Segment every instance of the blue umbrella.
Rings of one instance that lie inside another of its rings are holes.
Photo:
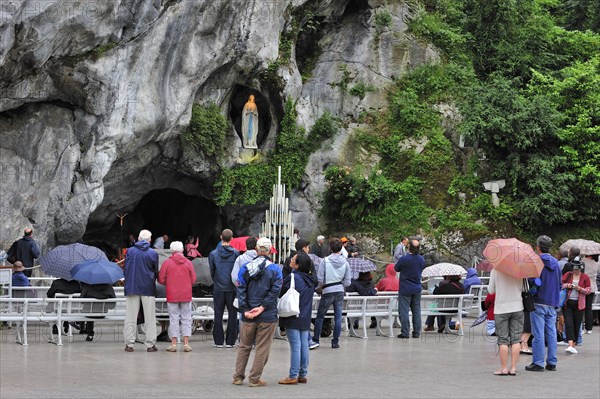
[[[65,279],[71,281],[72,277],[70,273],[71,269],[76,265],[86,260],[98,260],[100,259],[108,261],[106,255],[98,248],[78,243],[73,244],[62,245],[53,249],[39,259],[42,269],[46,274]]]
[[[125,277],[122,270],[116,263],[101,259],[99,260],[88,260],[78,264],[73,267],[70,272],[73,279],[79,281],[89,284],[112,284],[116,281]]]

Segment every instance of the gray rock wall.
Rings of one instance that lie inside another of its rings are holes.
[[[90,221],[107,224],[116,210],[130,211],[148,191],[159,188],[172,188],[211,199],[216,167],[201,156],[190,157],[180,146],[178,136],[188,126],[193,102],[216,102],[227,115],[234,85],[244,85],[260,91],[270,98],[273,125],[265,142],[267,147],[274,145],[278,110],[287,96],[298,100],[299,121],[308,128],[326,110],[351,121],[364,109],[385,107],[385,85],[414,65],[437,59],[434,51],[406,36],[407,7],[402,3],[388,5],[375,1],[337,0],[317,1],[169,0],[109,0],[102,2],[60,2],[35,0],[0,4],[0,144],[1,164],[0,247],[6,247],[28,227],[35,227],[37,239],[47,247],[80,239]],[[288,28],[294,11],[309,9],[323,20],[319,54],[312,75],[303,82],[294,57],[278,71],[285,84],[281,93],[268,92],[259,74],[279,55],[280,34]],[[323,169],[330,164],[344,161],[341,154],[353,131],[345,129],[311,158],[301,189],[291,194],[296,224],[309,236],[324,228],[317,215],[319,193],[323,190]],[[343,76],[342,64],[351,75],[351,86],[361,81],[378,88],[360,99],[334,86]],[[233,128],[229,133],[226,166],[237,164],[240,140]],[[394,18],[385,30],[375,26],[374,13],[386,7]],[[346,13],[348,4],[361,3],[363,10]],[[246,218],[258,227],[259,210]]]

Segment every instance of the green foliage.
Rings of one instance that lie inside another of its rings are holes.
[[[354,96],[358,97],[362,100],[365,97],[366,93],[375,91],[376,88],[372,85],[370,84],[366,84],[362,82],[358,82],[360,83],[355,84],[349,91],[350,94]]]
[[[277,178],[277,167],[282,166],[282,182],[289,190],[299,186],[310,155],[314,151],[318,150],[324,141],[334,136],[339,130],[339,124],[328,112],[317,120],[306,137],[304,130],[297,125],[297,115],[294,102],[288,100],[285,105],[285,112],[280,131],[277,136],[275,149],[269,156],[266,161],[237,166],[231,169],[222,169],[215,184],[216,200],[217,205],[222,206],[227,204],[238,205],[250,205],[267,202],[272,194],[272,187]]]
[[[117,43],[113,42],[109,42],[105,44],[97,47],[92,50],[92,52],[94,55],[99,57],[103,55],[117,46]]]
[[[321,146],[323,142],[333,137],[338,133],[340,128],[339,121],[328,112],[325,112],[315,123],[309,132],[306,143],[306,150],[310,153],[314,152]]]
[[[464,54],[467,47],[468,37],[462,33],[460,29],[451,25],[446,21],[448,14],[436,13],[429,13],[421,10],[414,18],[411,22],[409,28],[411,33],[418,37],[430,42],[439,48],[444,49],[446,58],[464,60],[465,58]],[[452,11],[457,11],[454,7]]]
[[[332,220],[337,220],[340,225],[361,228],[378,226],[383,229],[390,226],[390,221],[403,221],[406,228],[418,228],[424,226],[426,222],[427,209],[419,197],[422,182],[414,177],[402,182],[396,182],[390,179],[380,170],[376,170],[365,176],[366,170],[360,166],[353,168],[333,166],[327,169],[325,173],[326,183],[328,188],[324,194],[324,206],[321,210]],[[420,215],[418,210],[424,210]]]
[[[222,155],[224,151],[224,143],[228,127],[228,123],[224,116],[220,113],[220,110],[216,104],[212,103],[207,106],[203,106],[199,104],[194,104],[192,108],[192,115],[189,127],[182,135],[183,139],[194,147],[196,151],[201,152],[208,157],[219,159]]]
[[[384,9],[377,11],[375,15],[375,23],[378,30],[382,30],[390,26],[392,22],[392,16],[388,10]]]
[[[336,86],[338,86],[342,92],[346,92],[348,91],[348,87],[350,83],[353,79],[351,72],[348,70],[348,66],[345,64],[341,64],[339,68],[340,72],[342,72],[342,77],[340,81],[331,85]]]

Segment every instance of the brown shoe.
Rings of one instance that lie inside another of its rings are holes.
[[[298,383],[307,383],[308,381],[309,380],[305,377],[299,377],[298,379]]]
[[[434,331],[435,328],[432,326],[426,326],[424,329],[424,331],[428,332],[430,331]]]
[[[439,326],[438,331],[438,333],[443,333],[445,330],[446,326],[445,324],[441,326]]]
[[[243,385],[243,379],[235,378],[234,377],[232,384],[235,385]]]
[[[156,348],[157,347],[153,345],[152,347],[148,347],[147,350],[147,352],[156,352],[159,350]]]
[[[125,347],[125,351],[128,352],[133,352],[134,350],[134,348],[130,346],[126,345]]]
[[[267,386],[267,382],[263,380],[259,379],[259,380],[252,382],[254,381],[250,381],[249,384],[250,387],[258,387]]]
[[[288,378],[283,379],[278,382],[279,384],[288,385],[297,385],[299,381],[298,382],[298,378],[292,378],[286,377]]]

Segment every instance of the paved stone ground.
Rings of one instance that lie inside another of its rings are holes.
[[[60,347],[44,342],[45,331],[41,326],[30,332],[30,346],[24,347],[14,343],[14,330],[2,330],[0,337],[0,398],[105,398],[109,397],[172,398],[198,397],[247,398],[512,398],[600,398],[600,328],[586,337],[578,355],[568,355],[559,347],[557,372],[528,373],[523,368],[532,361],[530,356],[521,356],[517,377],[499,377],[492,374],[500,366],[494,338],[483,336],[483,326],[478,326],[463,337],[425,333],[422,338],[405,340],[379,337],[371,329],[369,339],[342,337],[340,349],[331,349],[329,339],[321,339],[322,347],[310,352],[309,382],[303,386],[279,386],[276,381],[288,375],[289,349],[286,341],[274,340],[271,355],[263,376],[270,386],[259,388],[249,388],[246,380],[243,386],[231,385],[236,349],[219,349],[212,347],[212,335],[200,332],[191,337],[192,353],[166,353],[167,343],[158,343],[159,352],[147,353],[143,344],[136,344],[134,353],[125,353],[119,326],[99,325],[101,332],[94,342],[86,342],[83,335],[76,335],[74,341]]]

